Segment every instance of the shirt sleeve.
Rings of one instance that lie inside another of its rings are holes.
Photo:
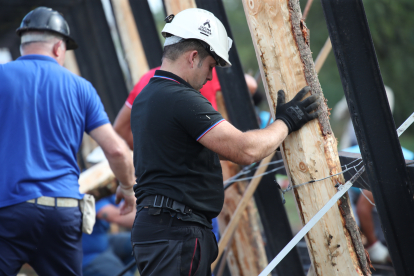
[[[88,134],[96,128],[105,124],[110,123],[109,119],[105,111],[102,103],[96,91],[89,82],[87,86],[86,101],[86,109],[85,126],[85,130]]]
[[[198,92],[194,90],[186,90],[182,92],[180,99],[175,102],[174,109],[175,118],[178,124],[180,124],[195,140],[199,141],[202,137],[219,124],[225,121],[219,112],[214,109],[209,101]]]

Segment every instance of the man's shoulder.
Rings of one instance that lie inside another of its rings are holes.
[[[88,91],[89,90],[95,91],[95,90],[93,86],[89,81],[82,77],[72,72],[68,69],[62,66],[59,66],[59,73],[66,76],[66,77],[70,79],[75,83],[76,83],[79,88],[82,88]]]

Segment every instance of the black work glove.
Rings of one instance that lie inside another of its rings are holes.
[[[285,104],[285,94],[283,90],[278,90],[278,95],[276,113],[276,119],[282,120],[287,126],[289,130],[289,134],[294,131],[298,130],[304,125],[308,122],[316,118],[320,115],[321,110],[315,111],[319,107],[320,103],[319,96],[313,95],[301,101],[303,98],[309,91],[311,87],[307,86],[297,93],[297,95],[289,102]],[[316,112],[311,113],[312,111]]]

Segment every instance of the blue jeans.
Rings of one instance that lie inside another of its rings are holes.
[[[82,275],[81,267],[82,263],[82,246],[81,239],[82,235],[81,226],[81,213],[78,207],[51,207],[25,202],[0,209],[0,275],[16,275],[24,263],[30,264],[38,275]]]

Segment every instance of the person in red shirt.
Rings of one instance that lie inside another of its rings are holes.
[[[126,101],[124,106],[122,107],[115,120],[114,127],[115,131],[126,141],[132,151],[133,147],[133,140],[130,123],[131,109],[134,101],[137,96],[141,91],[148,83],[154,75],[156,70],[160,69],[160,67],[152,69],[142,76],[138,83],[134,87],[130,93]],[[217,110],[216,95],[217,91],[221,91],[221,87],[217,75],[216,70],[217,69],[213,68],[212,73],[213,77],[211,81],[209,81],[200,89],[200,93],[211,103],[213,108]],[[245,76],[247,85],[250,91],[257,89],[257,83],[252,76],[246,74]]]

